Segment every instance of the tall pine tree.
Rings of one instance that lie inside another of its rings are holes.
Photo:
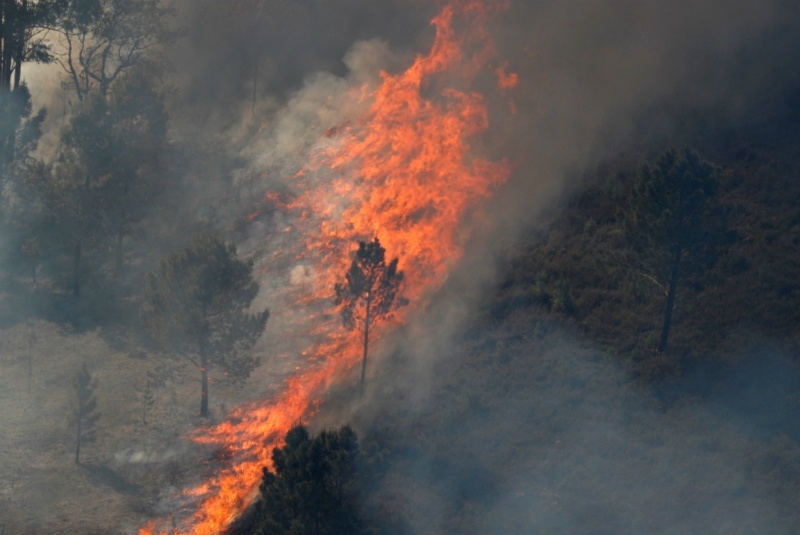
[[[360,383],[364,386],[369,346],[369,336],[376,325],[390,317],[393,310],[408,303],[406,299],[398,295],[405,274],[398,270],[398,258],[394,258],[387,264],[385,260],[385,251],[377,237],[371,242],[360,242],[350,267],[345,276],[345,283],[335,284],[336,304],[341,306],[341,313],[344,326],[351,329],[359,327],[363,334],[363,352]]]

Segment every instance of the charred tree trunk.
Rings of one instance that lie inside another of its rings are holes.
[[[674,307],[679,274],[680,263],[683,249],[679,244],[676,248],[671,270],[668,292],[665,310],[661,337],[658,348],[658,353],[664,353],[667,349],[669,333],[671,328],[672,316]]]
[[[200,357],[201,385],[201,396],[200,417],[208,417],[208,375],[207,364],[208,366],[207,357],[204,350],[202,351]]]

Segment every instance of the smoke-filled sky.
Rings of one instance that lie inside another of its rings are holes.
[[[510,8],[492,23],[498,50],[498,67],[507,62],[506,71],[519,73],[520,86],[497,97],[492,127],[485,141],[493,156],[510,158],[518,166],[507,202],[524,199],[523,213],[531,213],[527,193],[538,195],[559,187],[565,174],[576,173],[599,157],[633,139],[672,139],[680,127],[681,114],[703,111],[733,124],[757,113],[760,105],[795,87],[798,5],[790,1],[659,2],[654,0],[564,1],[510,1]],[[335,96],[341,88],[376,77],[380,69],[395,71],[406,66],[432,42],[433,30],[428,23],[440,4],[433,0],[305,0],[238,0],[223,2],[178,0],[174,25],[184,37],[165,50],[172,64],[168,80],[174,135],[215,146],[224,153],[248,152],[247,142],[265,132],[284,141],[303,134],[309,118],[286,116],[291,113],[309,113],[303,98],[318,100]],[[26,75],[37,102],[49,108],[49,126],[57,130],[70,100],[52,75],[57,66],[29,66]],[[274,131],[278,121],[296,131]],[[508,114],[508,101],[512,101],[517,114]],[[526,195],[518,195],[514,187],[522,187]]]
[[[492,124],[481,150],[496,158],[507,158],[518,168],[501,198],[503,217],[511,230],[537,205],[592,163],[635,139],[667,143],[678,141],[682,117],[699,112],[732,125],[758,114],[761,106],[795,87],[798,7],[790,1],[674,2],[612,0],[588,2],[516,1],[492,23],[498,50],[497,66],[519,74],[519,87],[499,94],[491,87]],[[339,0],[298,2],[242,0],[234,2],[182,2],[177,12],[187,37],[169,52],[174,62],[177,93],[173,117],[179,130],[196,133],[198,125],[214,140],[233,139],[248,158],[258,158],[248,143],[293,144],[303,143],[320,102],[334,97],[343,88],[375,77],[380,69],[397,71],[428,47],[434,34],[428,22],[437,9],[437,2],[417,0]],[[496,82],[488,78],[482,90]]]

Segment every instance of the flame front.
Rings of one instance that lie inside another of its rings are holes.
[[[197,509],[173,529],[171,521],[153,521],[139,531],[140,535],[169,534],[219,535],[252,499],[265,466],[271,466],[271,453],[291,426],[314,413],[317,402],[336,376],[349,371],[360,359],[358,336],[343,330],[332,304],[333,286],[344,274],[357,241],[379,237],[389,258],[398,257],[406,275],[404,293],[411,301],[383,330],[401,324],[408,315],[423,307],[428,296],[443,284],[450,270],[461,256],[463,222],[509,173],[506,165],[472,157],[467,140],[489,127],[483,95],[463,89],[493,59],[494,51],[485,25],[491,12],[506,8],[505,2],[461,1],[448,2],[432,21],[437,33],[430,54],[418,56],[407,70],[399,74],[382,73],[378,88],[355,88],[349,95],[365,104],[363,115],[330,127],[307,158],[309,162],[290,180],[296,195],[281,204],[273,193],[264,202],[281,205],[296,221],[281,239],[296,244],[283,254],[301,271],[298,276],[304,283],[290,286],[283,309],[303,312],[297,320],[313,343],[303,354],[309,363],[287,380],[284,391],[267,402],[251,403],[237,408],[224,423],[197,432],[191,439],[221,449],[231,460],[206,482],[183,493]],[[499,85],[507,86],[510,75],[504,73]]]

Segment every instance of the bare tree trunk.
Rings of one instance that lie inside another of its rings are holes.
[[[13,27],[9,22],[13,15],[13,0],[4,0],[3,13],[4,22],[3,41],[2,59],[3,63],[2,70],[2,79],[3,87],[6,91],[10,91],[11,85],[11,62],[15,48],[14,43]]]
[[[14,90],[19,89],[21,78],[21,67],[23,59],[25,42],[25,29],[22,22],[27,16],[28,0],[23,0],[22,5],[21,12],[18,13],[18,25],[16,29],[14,58],[15,62],[14,83]]]
[[[664,316],[661,338],[658,348],[658,353],[664,353],[667,348],[668,340],[672,319],[679,273],[680,264],[682,253],[682,248],[679,244],[676,249],[673,261]]]

